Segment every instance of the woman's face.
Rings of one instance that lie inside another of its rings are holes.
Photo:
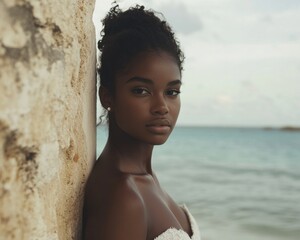
[[[156,52],[145,52],[138,55],[134,60],[129,63],[128,67],[116,76],[115,93],[112,104],[112,113],[114,116],[115,123],[123,132],[137,140],[150,144],[156,145],[163,144],[167,139],[175,125],[180,109],[180,101],[181,73],[175,59],[165,52]]]

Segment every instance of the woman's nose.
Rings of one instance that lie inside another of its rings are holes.
[[[169,111],[167,103],[164,97],[165,96],[157,96],[157,98],[156,96],[154,100],[153,98],[153,105],[152,103],[151,113],[155,115],[164,115],[168,113]]]

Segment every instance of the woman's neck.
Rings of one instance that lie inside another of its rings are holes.
[[[135,174],[152,174],[152,167],[151,162],[153,147],[154,146],[137,140],[131,137],[125,133],[115,132],[110,130],[108,140],[104,149],[101,155],[101,159],[107,159],[107,163],[121,172]]]

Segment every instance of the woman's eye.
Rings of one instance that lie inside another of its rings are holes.
[[[166,95],[171,96],[176,96],[180,94],[181,93],[180,90],[172,89],[173,90],[168,90],[166,91]]]
[[[135,88],[133,89],[132,90],[132,91],[134,94],[143,95],[149,94],[149,91],[147,89],[141,88]]]

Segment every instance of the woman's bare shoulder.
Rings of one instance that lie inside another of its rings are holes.
[[[133,179],[129,176],[122,174],[112,174],[107,179],[100,177],[99,179],[93,172],[87,184],[85,197],[84,216],[84,231],[85,239],[124,239],[124,235],[128,239],[146,239],[147,231],[147,222],[145,206],[141,195]]]
[[[127,200],[125,199],[134,200],[130,198],[135,198],[142,201],[139,190],[137,187],[133,177],[129,174],[124,174],[118,171],[111,169],[103,167],[98,163],[93,169],[89,177],[85,187],[85,199],[87,203],[91,203],[95,202],[98,207],[100,205],[99,201],[104,203],[108,201],[112,204],[116,198],[122,197],[125,202]]]

